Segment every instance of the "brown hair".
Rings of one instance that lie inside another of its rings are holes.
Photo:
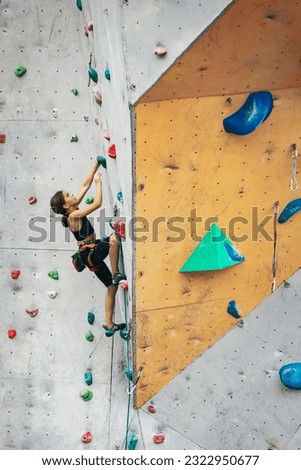
[[[63,191],[59,191],[55,193],[55,195],[51,198],[50,203],[51,209],[57,214],[62,214],[63,216],[61,220],[62,224],[64,227],[68,227],[68,215],[65,208],[64,207],[65,201],[63,193]]]

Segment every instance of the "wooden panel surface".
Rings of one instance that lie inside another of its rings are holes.
[[[268,119],[251,134],[244,136],[229,135],[223,130],[222,119],[235,111],[246,101],[247,94],[179,100],[141,104],[136,107],[137,127],[136,166],[136,223],[137,227],[135,249],[137,361],[137,368],[143,367],[142,376],[137,386],[136,406],[140,406],[208,347],[221,338],[237,321],[226,312],[229,300],[237,300],[244,317],[271,293],[274,227],[273,222],[274,202],[279,201],[280,212],[290,200],[300,198],[300,189],[294,192],[290,190],[291,167],[291,143],[301,147],[301,132],[299,122],[301,107],[301,89],[273,90],[274,108]],[[180,268],[213,222],[217,223],[235,244],[246,259],[243,263],[225,270],[200,273],[179,273]],[[278,243],[277,248],[277,286],[301,266],[299,243],[301,224],[300,211],[288,222],[277,226]]]

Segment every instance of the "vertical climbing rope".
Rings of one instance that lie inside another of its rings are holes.
[[[276,281],[277,261],[277,217],[279,209],[279,201],[274,202],[274,237],[273,254],[272,271],[273,279],[272,284],[271,291],[274,292],[276,287]]]

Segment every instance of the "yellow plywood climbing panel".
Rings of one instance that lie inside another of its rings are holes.
[[[222,120],[241,107],[248,95],[243,94],[139,104],[136,109],[137,135],[136,158],[136,263],[135,267],[136,287],[136,301],[137,369],[143,368],[137,387],[136,405],[139,407],[207,348],[219,339],[239,321],[227,313],[229,300],[236,300],[244,317],[271,293],[274,228],[273,223],[274,202],[279,201],[280,212],[288,202],[300,196],[300,189],[294,192],[290,189],[291,169],[291,144],[295,143],[301,147],[301,134],[298,120],[301,108],[301,89],[283,90],[273,90],[274,107],[268,119],[252,133],[242,136],[225,133]],[[218,271],[183,273],[178,272],[213,222],[217,223],[246,259],[243,263]],[[301,259],[298,245],[301,231],[301,212],[284,224],[278,224],[277,286],[300,267]]]

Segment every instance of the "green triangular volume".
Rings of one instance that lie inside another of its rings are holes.
[[[179,272],[193,272],[202,271],[219,270],[236,265],[244,261],[244,258],[233,244],[231,240],[226,236],[216,224],[212,224],[209,230],[181,268]]]

